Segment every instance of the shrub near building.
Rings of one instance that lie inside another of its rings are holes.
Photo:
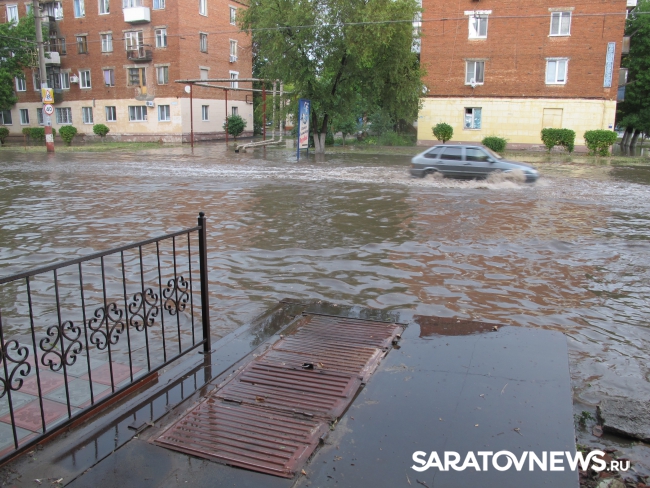
[[[584,133],[584,138],[588,149],[591,154],[603,156],[608,156],[610,147],[617,141],[617,133],[609,130],[591,130]]]
[[[541,138],[549,153],[556,146],[564,147],[569,153],[573,153],[575,142],[575,131],[568,129],[546,128],[541,130]]]

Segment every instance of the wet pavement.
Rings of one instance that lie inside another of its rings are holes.
[[[317,162],[312,156],[296,165],[292,151],[273,150],[225,154],[223,145],[199,146],[193,155],[185,148],[103,154],[42,154],[3,151],[0,166],[0,275],[10,273],[194,225],[199,209],[209,216],[209,253],[213,333],[223,337],[283,297],[312,298],[415,314],[454,317],[561,331],[567,335],[572,385],[577,412],[590,409],[605,396],[620,396],[646,400],[650,397],[647,352],[650,339],[647,316],[650,275],[647,262],[650,207],[650,170],[641,166],[579,165],[561,160],[537,165],[544,177],[534,186],[505,182],[497,183],[421,180],[407,177],[409,156],[334,155]],[[586,442],[620,442],[594,439],[587,431],[578,434]],[[647,456],[645,448],[633,445],[637,457]]]

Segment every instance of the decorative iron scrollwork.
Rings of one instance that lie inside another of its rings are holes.
[[[144,293],[140,292],[136,293],[133,297],[133,301],[129,304],[128,308],[130,316],[129,319],[129,325],[138,331],[142,331],[145,326],[149,327],[153,326],[160,310],[158,303],[158,295],[153,292],[152,288],[147,288]]]
[[[123,319],[124,311],[119,308],[115,302],[111,302],[105,307],[100,307],[95,310],[94,317],[88,321],[88,326],[92,331],[90,338],[90,342],[100,350],[104,350],[109,344],[113,345],[117,344],[120,335],[125,330],[125,324]]]
[[[4,350],[0,350],[0,361],[6,361],[8,376],[7,378],[0,377],[0,398],[4,397],[8,390],[17,391],[23,386],[23,378],[28,376],[31,370],[31,366],[27,361],[30,352],[26,346],[22,346],[15,340],[10,340],[4,345]]]
[[[167,283],[167,288],[163,291],[164,305],[164,309],[168,311],[170,315],[174,315],[181,311],[185,310],[189,297],[189,282],[182,277],[184,276],[180,276],[175,279],[170,279]]]
[[[81,337],[82,329],[71,321],[66,321],[59,325],[55,325],[48,327],[46,334],[48,336],[40,340],[40,348],[44,353],[41,357],[41,363],[45,366],[49,367],[51,371],[58,371],[62,369],[64,362],[66,366],[73,366],[77,357],[82,351],[83,347],[79,339]]]

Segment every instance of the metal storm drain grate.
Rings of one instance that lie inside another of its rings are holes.
[[[309,314],[302,317],[291,328],[291,332],[263,354],[253,360],[207,398],[164,431],[153,442],[164,447],[235,466],[284,477],[293,477],[303,463],[310,457],[329,430],[330,424],[339,418],[350,405],[363,382],[367,380],[391,346],[400,336],[403,328],[397,324],[339,317]]]

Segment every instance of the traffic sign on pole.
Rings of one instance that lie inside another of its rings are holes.
[[[54,95],[53,88],[41,88],[42,96],[42,100],[44,104],[53,104],[54,102]]]
[[[54,113],[54,109],[52,105],[50,104],[44,104],[43,110],[47,115],[51,115]]]

